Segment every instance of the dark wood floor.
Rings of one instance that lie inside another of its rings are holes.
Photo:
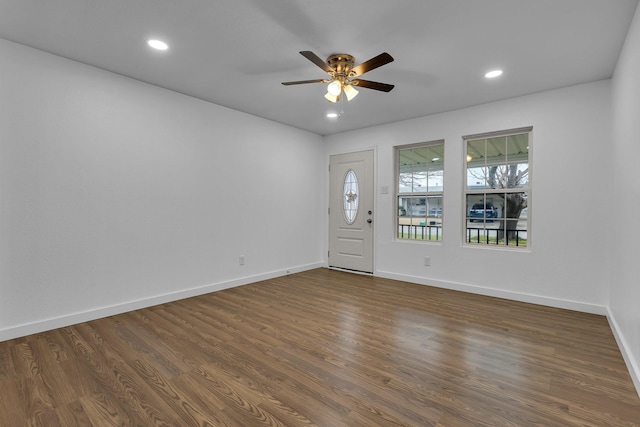
[[[320,269],[236,288],[0,343],[0,426],[261,426],[394,426],[618,426],[640,425],[640,402],[605,317],[520,303],[341,272]]]

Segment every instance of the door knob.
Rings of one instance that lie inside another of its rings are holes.
[[[371,224],[372,223],[372,219],[367,219],[367,223]]]

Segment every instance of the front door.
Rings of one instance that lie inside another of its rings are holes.
[[[330,156],[329,241],[329,266],[332,267],[369,273],[373,273],[373,197],[374,193],[373,172],[373,150]]]

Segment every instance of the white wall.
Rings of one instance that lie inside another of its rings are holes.
[[[0,40],[0,259],[0,340],[177,298],[192,295],[324,264],[320,243],[325,236],[323,203],[316,190],[325,188],[322,137],[247,115],[6,41]],[[239,267],[238,255],[246,255],[246,266]]]
[[[375,274],[416,282],[603,314],[608,304],[606,233],[611,227],[611,217],[597,215],[598,207],[611,191],[610,152],[605,147],[610,138],[610,81],[606,80],[493,103],[465,109],[327,137],[327,155],[377,147],[377,187],[385,186],[394,189],[393,146],[441,139],[445,139],[444,243],[438,244],[394,240],[396,205],[392,194],[377,194],[375,217]],[[466,135],[521,127],[534,126],[531,147],[532,172],[531,239],[530,250],[516,251],[462,246],[464,161],[462,136]],[[423,266],[423,256],[431,256],[431,267]]]
[[[639,6],[632,23],[613,78],[613,121],[614,129],[611,147],[613,155],[612,184],[610,188],[612,199],[612,231],[610,245],[612,264],[610,279],[611,284],[610,317],[619,342],[624,349],[623,353],[632,373],[636,387],[640,391],[640,233],[636,227],[640,210],[640,179],[638,174],[640,158],[640,130],[638,126],[640,117],[640,8]]]

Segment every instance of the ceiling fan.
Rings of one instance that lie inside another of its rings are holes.
[[[283,82],[282,85],[293,85],[313,83],[329,83],[325,97],[328,101],[336,103],[340,98],[343,91],[348,100],[353,99],[358,93],[354,86],[366,88],[386,92],[392,91],[394,85],[355,78],[362,74],[389,63],[394,60],[392,56],[385,52],[378,55],[354,67],[355,61],[353,56],[346,54],[335,54],[328,57],[326,61],[323,60],[311,51],[300,51],[302,55],[329,74],[330,78],[298,81]]]

